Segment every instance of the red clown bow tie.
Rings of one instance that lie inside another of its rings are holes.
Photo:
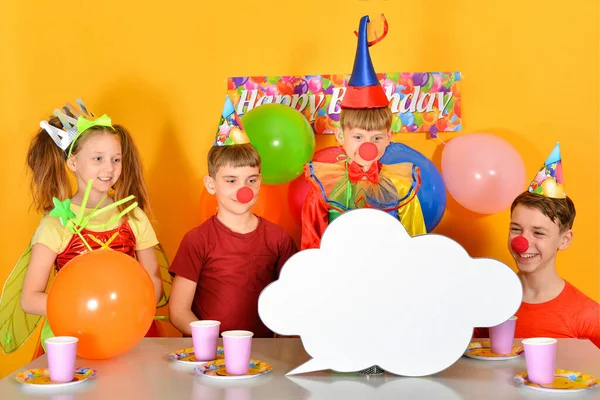
[[[362,180],[367,180],[375,184],[379,183],[378,177],[381,166],[380,162],[373,162],[368,171],[364,171],[362,167],[355,162],[351,162],[349,167],[348,174],[351,183],[356,183]]]

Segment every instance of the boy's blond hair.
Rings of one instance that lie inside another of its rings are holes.
[[[340,117],[340,121],[342,129],[352,129],[357,128],[369,131],[389,131],[391,128],[393,115],[389,107],[384,107],[382,108],[360,109],[342,109]]]
[[[208,156],[208,172],[210,177],[214,178],[219,169],[224,166],[230,166],[235,168],[242,167],[255,167],[259,168],[259,173],[261,168],[261,158],[255,147],[248,143],[244,144],[238,144],[222,146],[213,146],[210,150]]]
[[[527,191],[519,195],[513,202],[511,206],[511,214],[517,205],[522,205],[529,208],[538,210],[554,222],[558,224],[561,233],[572,228],[576,214],[574,203],[569,197],[563,199],[549,198],[545,196]]]

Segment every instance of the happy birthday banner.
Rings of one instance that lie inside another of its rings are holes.
[[[279,103],[293,107],[306,116],[316,134],[333,134],[340,125],[340,104],[343,98],[350,75],[341,75],[271,76],[233,77],[228,79],[228,93],[240,117],[254,108],[264,104]],[[389,100],[393,115],[392,130],[396,132],[427,132],[434,138],[439,131],[461,131],[461,97],[460,86],[461,74],[457,72],[427,72],[425,73],[383,73],[377,75]]]

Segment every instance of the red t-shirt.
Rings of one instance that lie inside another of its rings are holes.
[[[282,266],[297,250],[296,246],[290,235],[282,228],[260,217],[257,228],[252,232],[244,234],[234,232],[213,216],[202,224],[186,233],[169,270],[177,275],[197,283],[195,295],[192,305],[192,312],[200,319],[221,321],[221,332],[229,330],[251,330],[255,337],[272,337],[273,333],[263,324],[258,315],[258,297],[262,290],[270,283],[277,279]]]
[[[557,297],[544,303],[532,304],[523,302],[516,314],[517,318],[515,338],[549,337],[554,338],[573,338],[588,339],[600,348],[600,305],[588,297],[568,282],[565,281],[565,287]],[[489,337],[488,330],[484,328],[476,328],[474,337]]]

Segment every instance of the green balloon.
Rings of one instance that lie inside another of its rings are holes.
[[[242,124],[251,143],[257,150],[261,157],[262,165],[262,181],[266,184],[280,184],[292,181],[302,174],[304,165],[312,159],[315,148],[315,139],[313,130],[306,117],[292,107],[280,104],[263,104],[251,110],[242,117]]]
[[[423,114],[416,112],[418,113],[414,113],[414,124],[416,124],[418,126],[422,125],[424,121],[422,115]]]
[[[398,83],[400,77],[400,73],[387,73],[387,79],[395,83]]]
[[[393,118],[393,120],[391,128],[393,132],[399,132],[402,126],[402,123],[400,118],[396,115],[394,115]]]

